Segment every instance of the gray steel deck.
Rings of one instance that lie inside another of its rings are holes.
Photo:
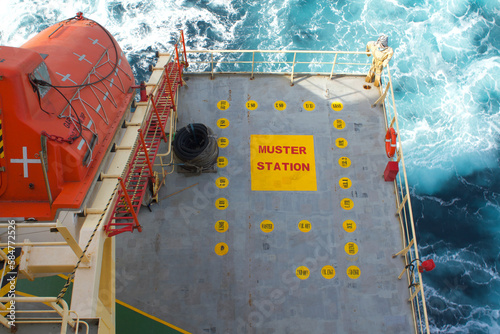
[[[253,81],[246,75],[219,75],[213,80],[204,75],[187,75],[187,86],[179,90],[179,128],[193,122],[206,124],[220,137],[228,138],[229,146],[220,150],[220,155],[228,159],[228,165],[216,173],[190,177],[176,173],[169,175],[165,186],[160,193],[160,198],[195,185],[153,206],[153,213],[143,207],[139,216],[144,232],[117,235],[116,264],[116,286],[118,299],[192,333],[411,333],[413,327],[406,280],[396,279],[404,265],[401,259],[390,256],[402,248],[400,226],[395,214],[394,183],[384,181],[382,175],[388,160],[384,148],[385,125],[382,109],[369,107],[378,97],[378,89],[363,90],[364,78],[311,76],[298,78],[292,88],[287,76],[257,75]],[[266,135],[313,135],[317,184],[317,191],[251,191],[250,135]],[[336,272],[334,279],[324,279],[320,270],[326,265],[332,265]],[[355,242],[360,249],[355,256],[348,255],[344,249],[347,242]],[[352,265],[358,266],[362,274],[356,279],[349,278],[345,271]],[[217,232],[213,226],[220,219],[228,221],[229,229],[224,233]],[[303,281],[296,276],[298,266],[307,266],[311,275]],[[274,224],[273,232],[265,233],[259,228],[262,220],[271,220]],[[213,249],[220,241],[228,245],[228,253],[220,257]],[[302,232],[297,228],[300,220],[308,220],[313,225],[309,233]],[[341,225],[348,219],[354,220],[358,228],[350,234]],[[344,210],[339,204],[344,197],[353,199],[353,210]],[[216,188],[215,180],[221,176],[229,178],[228,188]],[[227,210],[218,210],[214,203],[223,196],[229,203]],[[223,130],[215,124],[219,118],[227,118],[231,125]],[[341,189],[339,179],[349,177],[353,185],[348,189]],[[335,119],[343,119],[347,126],[340,131],[332,126]],[[338,161],[342,156],[351,159],[351,167],[342,168]],[[228,110],[219,110],[216,103],[225,99],[231,104]],[[259,107],[251,112],[244,104],[249,100],[257,101]],[[286,101],[285,111],[275,110],[274,103],[278,100]],[[347,139],[347,147],[340,149],[334,144],[337,138]],[[342,111],[331,110],[332,101],[342,101]],[[305,101],[315,102],[314,111],[306,111],[303,106]]]

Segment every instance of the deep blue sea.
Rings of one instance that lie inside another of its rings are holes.
[[[438,268],[424,275],[427,303],[433,333],[500,333],[500,157],[500,2],[496,0],[316,0],[118,0],[1,0],[0,5],[0,45],[18,46],[43,29],[80,11],[109,29],[128,55],[138,80],[147,79],[147,66],[152,63],[154,50],[165,51],[183,28],[190,49],[278,49],[363,51],[367,41],[375,40],[380,33],[389,34],[389,43],[395,52],[391,65],[407,171],[413,195],[412,200],[418,233],[419,248],[423,259],[433,258]]]

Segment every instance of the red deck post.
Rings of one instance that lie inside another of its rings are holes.
[[[128,206],[129,210],[129,211],[131,214],[135,223],[135,226],[139,232],[142,232],[142,228],[139,223],[137,216],[133,208],[132,203],[127,191],[126,187],[122,178],[120,176],[118,179],[120,183],[121,187],[123,191],[123,196],[124,196]]]
[[[183,47],[184,58],[185,66],[188,67],[187,56],[186,48],[185,44],[184,33],[183,35],[183,30],[179,31],[181,32],[181,36]]]
[[[183,86],[182,81],[182,68],[180,62],[178,49],[178,45],[176,43],[175,47],[176,55],[177,66],[179,71],[179,82],[181,87]]]

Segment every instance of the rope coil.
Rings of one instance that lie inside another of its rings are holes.
[[[199,123],[191,123],[181,129],[176,133],[173,145],[173,149],[176,157],[184,163],[182,167],[191,172],[197,172],[199,173],[212,168],[216,164],[219,151],[217,143],[217,138],[211,129],[203,124]]]

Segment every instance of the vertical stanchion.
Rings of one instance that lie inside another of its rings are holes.
[[[211,78],[213,81],[214,77],[214,65],[213,52],[210,52],[211,56]]]
[[[176,43],[175,47],[176,57],[177,65],[179,73],[179,82],[181,87],[183,86],[182,81],[182,70],[179,58],[178,46]]]
[[[252,68],[251,79],[254,79],[254,69],[255,59],[254,61],[255,57],[255,52],[252,52]]]
[[[291,84],[293,87],[294,83],[294,68],[296,60],[296,54],[298,53],[294,52],[293,62],[292,66],[291,79]]]
[[[338,54],[339,53],[335,53],[334,61],[333,61],[331,73],[330,75],[330,79],[332,79],[334,71],[334,69],[335,67]]]
[[[183,35],[183,30],[181,30],[181,35],[183,47],[184,58],[185,66],[188,67],[187,56],[186,48],[185,44],[184,33]]]

